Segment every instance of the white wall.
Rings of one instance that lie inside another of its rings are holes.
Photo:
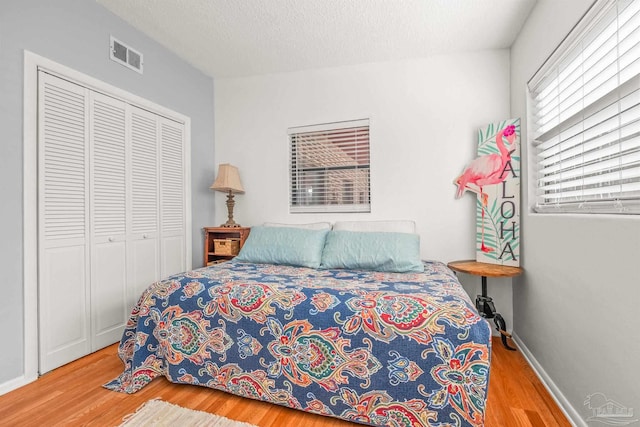
[[[640,409],[640,348],[638,310],[640,299],[640,218],[602,215],[543,215],[530,213],[530,209],[523,207],[522,224],[522,257],[525,274],[514,282],[514,331],[576,425],[586,425],[586,418],[593,413],[583,404],[588,395],[599,392],[629,408]],[[512,48],[511,57],[511,105],[513,115],[526,117],[526,83],[591,5],[592,0],[539,0]],[[527,182],[525,174],[523,201],[527,201],[527,189],[533,183]],[[523,165],[527,163],[527,147],[523,142]],[[523,124],[523,135],[526,135],[526,120]]]
[[[236,196],[234,215],[236,221],[249,226],[269,221],[293,223],[358,219],[411,219],[416,221],[421,240],[423,258],[448,261],[475,257],[475,196],[469,194],[455,201],[453,180],[475,155],[477,129],[489,123],[509,118],[509,54],[508,49],[432,57],[400,62],[368,64],[253,77],[222,79],[215,79],[215,150],[217,163],[229,162],[239,167],[246,194]],[[368,117],[371,119],[371,214],[289,214],[289,159],[287,127]],[[510,326],[511,322],[511,280],[489,280],[489,291]],[[215,214],[217,224],[227,221],[223,194],[218,193]],[[476,277],[460,277],[474,299],[480,280]]]
[[[213,81],[93,1],[78,0],[3,0],[0,9],[0,128],[2,132],[0,163],[0,198],[2,205],[0,213],[0,268],[3,278],[0,288],[0,329],[2,333],[2,355],[0,359],[0,393],[19,385],[23,379],[25,354],[23,298],[23,182],[23,61],[25,49],[185,115],[191,117],[192,225],[193,259],[195,267],[201,264],[203,245],[201,228],[211,222],[214,202],[209,189],[211,176],[215,173],[213,138]],[[144,53],[144,75],[139,74],[109,60],[108,52],[110,34]]]

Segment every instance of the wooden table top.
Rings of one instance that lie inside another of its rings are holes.
[[[513,277],[522,274],[524,270],[520,267],[507,266],[495,264],[484,263],[473,260],[462,260],[460,261],[454,261],[447,264],[450,269],[459,272],[481,276],[490,277]]]

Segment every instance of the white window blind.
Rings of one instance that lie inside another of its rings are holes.
[[[288,130],[290,141],[290,213],[310,212],[370,212],[370,162],[369,139],[369,119],[358,120],[292,128]]]
[[[536,74],[529,83],[530,103],[530,129],[533,134],[534,169],[537,186],[534,211],[541,212],[621,213],[640,213],[640,0],[606,0],[597,2]]]

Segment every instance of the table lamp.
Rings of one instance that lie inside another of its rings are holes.
[[[235,204],[234,197],[234,193],[244,194],[244,189],[240,180],[238,168],[230,164],[220,164],[219,167],[217,176],[210,188],[217,191],[227,192],[227,199],[226,203],[228,211],[228,221],[220,226],[222,227],[233,228],[242,226],[233,220],[233,208]]]

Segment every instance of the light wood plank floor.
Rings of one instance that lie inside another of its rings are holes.
[[[158,398],[189,408],[218,414],[230,418],[255,424],[261,427],[322,427],[327,426],[344,427],[357,425],[344,421],[324,417],[231,395],[222,392],[195,386],[173,384],[160,377],[135,394],[130,395],[109,391],[100,386],[120,374],[123,366],[117,356],[117,347],[113,345],[53,371],[30,384],[0,397],[0,426],[117,426],[124,416],[135,411],[138,407],[149,399]],[[506,351],[498,339],[494,339],[486,427],[521,426],[525,427],[552,426],[571,426],[519,352]]]

